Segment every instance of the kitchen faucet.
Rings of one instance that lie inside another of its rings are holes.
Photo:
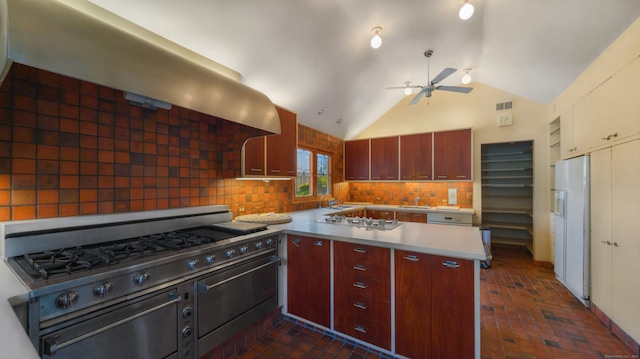
[[[326,196],[328,195],[322,195],[320,198],[318,205],[319,210],[321,207],[322,209],[322,199]]]
[[[416,207],[417,206],[419,205],[419,199],[421,198],[417,197],[416,197],[414,201]]]

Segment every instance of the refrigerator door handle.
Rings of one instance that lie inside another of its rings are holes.
[[[563,218],[565,218],[565,195],[566,191],[562,190],[556,190],[554,193],[554,214],[555,214]]]

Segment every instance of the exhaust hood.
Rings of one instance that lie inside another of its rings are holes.
[[[267,96],[239,82],[239,74],[219,64],[148,31],[85,0],[0,0],[0,66],[16,62],[49,71],[165,102],[273,133],[281,133],[280,120],[275,107]],[[8,70],[8,66],[4,66],[4,75]]]

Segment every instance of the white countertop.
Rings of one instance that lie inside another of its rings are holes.
[[[282,229],[292,234],[307,235],[326,239],[350,242],[438,255],[455,257],[464,259],[485,260],[486,258],[480,232],[478,227],[431,224],[404,222],[399,226],[391,230],[365,229],[341,224],[320,223],[316,221],[323,221],[326,216],[339,211],[328,208],[323,208],[287,213],[293,218],[292,222],[269,226],[273,229]],[[367,206],[368,209],[374,206]]]
[[[445,256],[476,260],[486,259],[479,229],[475,227],[454,226],[404,222],[393,230],[368,230],[344,225],[317,223],[316,220],[322,220],[328,214],[339,212],[339,210],[324,208],[319,209],[287,213],[294,219],[291,223],[271,225],[269,229],[284,230],[293,234],[308,235],[326,239],[343,241]],[[12,308],[12,304],[28,301],[28,291],[3,260],[0,264],[0,324],[0,345],[3,349],[1,356],[8,358],[34,359],[41,358],[29,340]],[[435,209],[411,208],[384,205],[369,205],[365,207],[377,210],[388,210],[426,212],[439,211]],[[459,211],[444,210],[448,212],[462,213],[463,209]]]
[[[18,279],[4,261],[0,261],[0,319],[0,346],[2,349],[0,356],[4,358],[36,359],[41,358],[29,340],[28,336],[22,327],[10,304],[24,302],[28,300],[28,290]]]

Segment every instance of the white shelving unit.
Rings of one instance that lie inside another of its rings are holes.
[[[482,225],[491,229],[491,239],[493,243],[502,243],[524,245],[532,252],[533,234],[533,141],[521,141],[517,142],[486,144],[481,145],[482,201]]]

